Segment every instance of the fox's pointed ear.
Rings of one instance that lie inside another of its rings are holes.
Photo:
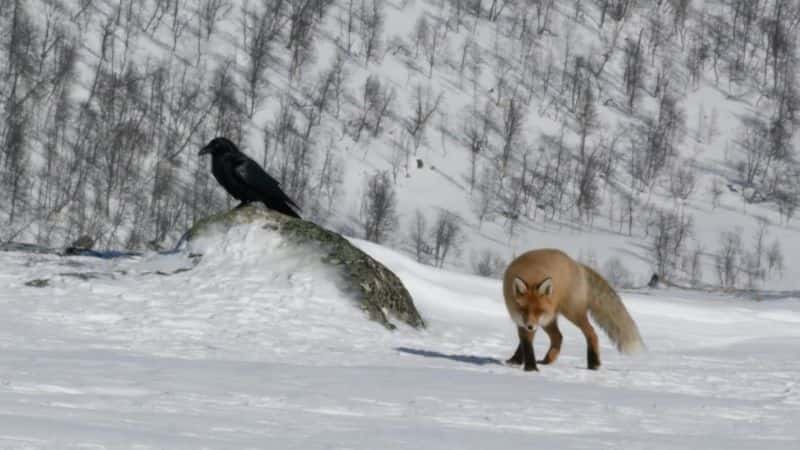
[[[544,296],[549,296],[552,292],[552,279],[549,277],[542,281],[539,286],[538,291],[539,295]]]
[[[516,294],[520,296],[525,295],[528,293],[528,288],[525,282],[521,279],[517,277],[515,277],[513,281],[514,291]]]

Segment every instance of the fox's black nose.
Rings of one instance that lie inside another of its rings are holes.
[[[533,331],[534,329],[535,328],[531,325],[527,325],[527,329],[530,331]]]

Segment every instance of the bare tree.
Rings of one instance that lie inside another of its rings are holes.
[[[740,141],[740,147],[744,157],[737,163],[737,169],[746,186],[754,186],[765,179],[771,162],[768,139],[768,131],[764,123],[757,119],[755,120],[744,120]]]
[[[358,141],[364,128],[371,128],[373,137],[380,134],[382,121],[391,112],[391,107],[396,95],[396,90],[392,87],[384,86],[376,75],[370,75],[365,82],[362,93],[362,106],[360,114],[356,121],[356,127],[354,139]]]
[[[283,26],[282,18],[284,5],[284,1],[280,0],[272,3],[262,9],[250,9],[246,6],[242,12],[242,27],[243,45],[247,59],[247,64],[245,72],[247,98],[248,102],[248,114],[251,119],[256,106],[263,98],[263,90],[266,86],[267,81],[264,73],[272,57],[271,49]]]
[[[3,181],[9,196],[8,225],[14,224],[17,218],[17,214],[26,200],[29,176],[29,158],[27,154],[27,148],[26,136],[29,125],[28,117],[21,108],[14,108],[12,117],[11,111],[8,113],[4,129],[5,138],[3,142],[6,153],[4,160]]]
[[[696,188],[697,180],[695,170],[689,165],[678,165],[673,171],[668,180],[668,189],[673,198],[685,201],[690,197]]]
[[[431,28],[430,23],[426,14],[422,14],[417,19],[414,26],[412,39],[414,46],[414,58],[418,58],[422,49],[423,51],[430,39]]]
[[[417,38],[421,40],[417,45],[421,45],[422,50],[428,65],[428,78],[431,78],[439,57],[444,50],[447,42],[447,28],[445,23],[440,20],[435,20],[433,25],[424,27],[420,30],[423,34]],[[426,20],[423,24],[427,24]]]
[[[447,210],[441,210],[431,232],[433,240],[433,250],[432,255],[434,259],[434,264],[438,267],[443,267],[447,257],[452,251],[458,251],[461,244],[462,234],[460,221],[460,217],[451,211]]]
[[[331,217],[334,211],[334,205],[341,193],[341,186],[343,183],[345,175],[345,164],[341,157],[335,155],[335,146],[332,138],[323,156],[321,166],[317,173],[317,179],[313,187],[312,205],[311,203],[312,214],[318,222],[324,222]]]
[[[418,208],[414,215],[414,219],[411,225],[410,233],[410,237],[414,252],[416,261],[424,264],[428,264],[432,256],[432,248],[428,241],[428,234],[429,232],[426,217]]]
[[[365,65],[369,63],[372,59],[377,59],[382,45],[381,34],[382,36],[385,20],[384,5],[383,0],[361,0],[361,5],[359,13],[360,25],[359,29],[362,42],[362,49],[365,60]]]
[[[707,60],[709,57],[709,51],[704,34],[704,21],[701,17],[699,29],[694,32],[691,38],[689,50],[686,57],[686,66],[689,74],[691,86],[696,89],[701,81]]]
[[[2,94],[4,105],[4,116],[0,136],[3,144],[0,159],[2,163],[2,179],[4,187],[10,198],[8,224],[14,224],[20,206],[26,200],[28,175],[28,130],[31,124],[28,100],[33,99],[36,93],[36,83],[32,83],[35,77],[36,57],[34,47],[38,36],[34,25],[23,2],[19,0],[15,0],[7,5],[10,22],[6,33],[8,41],[6,45],[7,59],[3,73],[6,84]]]
[[[779,274],[783,272],[784,268],[784,259],[780,243],[776,238],[766,252],[767,274]]]
[[[242,127],[246,120],[246,116],[244,108],[237,94],[237,84],[235,79],[229,70],[230,64],[221,64],[214,73],[211,86],[210,86],[212,102],[212,118],[215,130],[214,134],[226,136],[235,142],[240,142],[242,137],[243,131]]]
[[[366,189],[361,206],[361,216],[365,239],[378,243],[385,242],[389,235],[395,228],[398,220],[396,211],[397,205],[396,195],[389,174],[385,172],[378,172],[367,180]]]
[[[341,40],[340,45],[347,54],[348,55],[352,55],[353,37],[357,30],[358,18],[358,9],[357,11],[355,0],[347,0],[347,6],[340,9],[340,15],[339,19],[340,27],[340,32],[343,37]]]
[[[642,47],[642,39],[644,30],[642,29],[639,34],[638,39],[634,41],[626,38],[624,50],[624,66],[623,81],[627,98],[628,109],[632,111],[634,110],[640,89],[643,83],[646,70]]]
[[[305,136],[301,133],[289,133],[285,140],[286,144],[281,146],[276,145],[275,152],[278,180],[293,200],[303,208],[309,196],[313,191],[311,172],[315,162],[315,148],[314,143],[310,136]]]
[[[415,151],[416,151],[424,140],[425,131],[432,115],[436,112],[440,105],[444,94],[440,93],[434,97],[430,86],[424,88],[418,83],[414,91],[413,102],[413,109],[410,115],[405,118],[405,127],[408,133],[413,139]]]
[[[599,178],[602,172],[605,156],[602,147],[597,145],[592,152],[585,156],[585,160],[582,164],[578,164],[576,168],[576,175],[574,179],[576,186],[577,196],[575,200],[575,205],[578,211],[580,219],[591,224],[597,210],[601,204],[601,200],[599,184]]]
[[[555,8],[555,0],[534,0],[536,8],[537,27],[536,31],[540,35],[550,31],[550,24],[553,11]]]
[[[338,105],[340,102],[341,92],[337,88],[337,80],[343,77],[344,63],[344,56],[338,52],[336,56],[333,60],[330,67],[321,73],[315,86],[314,91],[310,96],[313,104],[316,109],[316,117],[321,119],[322,115],[329,109],[332,101]]]
[[[497,190],[499,175],[495,169],[488,164],[483,170],[480,178],[476,187],[476,191],[473,197],[473,209],[479,220],[479,230],[485,220],[492,220],[496,212]]]
[[[595,98],[591,83],[587,81],[584,85],[583,91],[578,102],[578,107],[575,116],[578,127],[578,131],[580,139],[579,150],[579,157],[582,164],[587,164],[586,145],[587,139],[599,125],[599,119],[595,104]]]
[[[691,252],[688,266],[688,270],[690,279],[690,283],[692,287],[698,287],[702,283],[703,277],[702,261],[701,259],[703,251],[703,247],[701,245],[697,245]]]
[[[656,264],[656,272],[663,279],[670,279],[682,257],[686,243],[692,233],[693,227],[693,216],[680,215],[667,211],[660,210],[656,213],[655,218],[650,225],[650,231],[651,239],[650,252]]]
[[[633,227],[638,205],[636,198],[631,194],[624,193],[622,196],[622,202],[620,206],[621,209],[619,222],[620,226],[620,232],[622,232],[623,227],[626,223],[628,227],[627,235],[632,236]]]
[[[512,98],[504,105],[502,131],[502,145],[501,162],[502,170],[505,171],[516,146],[519,144],[525,118],[523,107],[518,100]]]
[[[659,103],[659,110],[656,118],[647,118],[635,134],[631,147],[631,174],[633,179],[639,181],[643,186],[651,187],[658,178],[664,167],[668,166],[677,154],[677,147],[683,138],[685,129],[685,113],[677,106],[677,100],[670,94],[664,94]]]
[[[778,207],[779,212],[784,219],[787,225],[800,205],[800,198],[798,197],[797,186],[793,187],[785,188],[781,188],[775,191],[773,195],[775,201]]]
[[[505,219],[505,224],[507,233],[510,238],[515,235],[516,227],[520,220],[524,215],[526,196],[526,192],[529,191],[526,180],[528,175],[527,158],[526,158],[519,173],[504,178],[504,180],[500,180],[500,185],[502,189],[499,193],[498,203],[499,203],[498,211]]]
[[[474,191],[476,180],[476,173],[478,156],[486,150],[488,146],[488,134],[490,127],[490,119],[487,115],[480,112],[473,108],[469,108],[463,121],[463,136],[470,153],[470,192]]]
[[[746,286],[749,289],[755,289],[758,283],[766,280],[767,271],[764,265],[765,255],[767,251],[767,246],[766,239],[768,232],[769,223],[767,219],[763,217],[758,217],[758,226],[754,233],[753,240],[753,245],[751,251],[743,251],[741,257],[741,267],[747,279]]]
[[[198,16],[200,20],[201,26],[207,40],[211,38],[209,37],[214,33],[217,23],[221,16],[224,16],[232,7],[229,0],[203,0],[198,10]]]
[[[611,6],[609,13],[613,20],[618,21],[625,19],[633,8],[637,4],[637,0],[610,0]]]
[[[501,15],[508,4],[513,2],[510,0],[491,0],[490,6],[487,12],[487,18],[491,21],[496,21]]]
[[[448,0],[450,6],[449,15],[447,22],[448,27],[454,28],[456,33],[460,32],[460,27],[465,23],[464,17],[467,12],[467,5],[470,0]]]
[[[740,260],[742,252],[741,230],[735,231],[725,231],[720,236],[720,242],[718,252],[715,256],[715,266],[720,285],[724,288],[735,288],[740,271],[738,264]]]
[[[170,27],[172,35],[172,42],[171,53],[175,54],[178,43],[189,24],[189,20],[184,13],[186,6],[186,0],[171,0],[169,5],[170,9]]]
[[[303,67],[313,59],[314,52],[313,37],[317,22],[323,17],[324,13],[331,2],[330,0],[286,0],[289,5],[289,33],[286,47],[290,52],[289,74],[292,79],[301,71]]]
[[[711,195],[712,203],[712,209],[716,209],[719,205],[720,200],[723,193],[724,193],[721,181],[716,177],[712,180],[712,184],[709,191]]]

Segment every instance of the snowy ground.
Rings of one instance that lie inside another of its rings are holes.
[[[241,229],[222,240],[203,244],[204,259],[192,270],[161,276],[192,264],[186,253],[112,260],[0,252],[0,448],[217,448],[334,449],[639,448],[799,448],[800,444],[800,302],[796,293],[760,302],[675,291],[625,292],[623,298],[643,333],[649,352],[633,358],[619,356],[602,336],[603,368],[595,373],[585,369],[585,346],[578,330],[564,322],[565,343],[560,361],[533,374],[500,364],[515,349],[515,333],[499,297],[499,282],[426,268],[394,252],[364,242],[357,244],[393,268],[411,291],[430,327],[421,333],[404,326],[392,333],[369,321],[338,290],[325,271],[281,242]],[[26,287],[26,280],[50,278],[47,287]],[[537,336],[536,354],[542,356],[548,339]],[[92,272],[95,277],[85,280],[73,275]]]

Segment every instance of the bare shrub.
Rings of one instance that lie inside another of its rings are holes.
[[[668,189],[673,198],[685,201],[690,197],[696,188],[697,178],[695,171],[690,165],[680,165],[674,169],[669,179]]]
[[[484,277],[497,278],[501,277],[507,265],[507,261],[493,251],[488,249],[483,249],[477,256],[473,254],[473,260],[472,264],[474,273]]]
[[[630,288],[633,286],[632,275],[619,258],[613,257],[608,259],[601,269],[602,274],[613,287],[623,289]]]

